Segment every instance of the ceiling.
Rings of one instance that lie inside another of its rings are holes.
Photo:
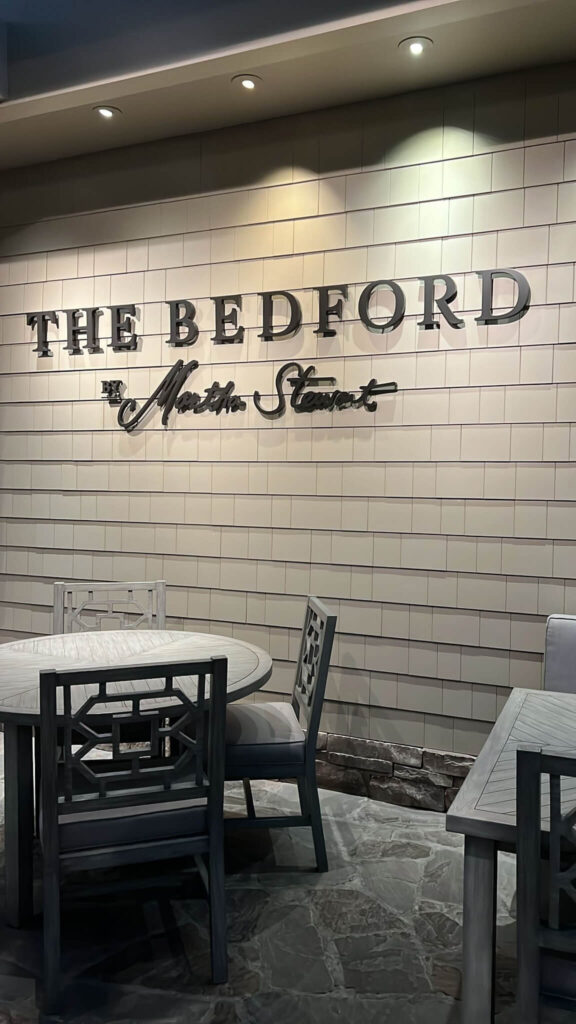
[[[136,143],[428,87],[530,66],[576,59],[576,0],[412,0],[384,3],[354,2],[354,16],[343,16],[351,0],[292,0],[290,5],[270,4],[270,0],[116,0],[99,0],[100,24],[88,37],[79,35],[79,14],[95,7],[80,0],[26,0],[0,0],[0,19],[8,23],[11,97],[0,106],[0,168],[14,167]],[[397,47],[410,35],[429,36],[435,44],[416,60]],[[230,80],[241,71],[260,75],[262,83],[251,94]],[[104,102],[121,108],[122,115],[107,123],[91,109]],[[197,21],[190,45],[183,47],[183,19],[193,13]],[[42,39],[37,27],[48,9],[53,18]],[[113,6],[122,11],[122,20],[105,20]],[[48,82],[60,85],[42,92],[25,93]],[[24,7],[28,20],[11,21]],[[291,18],[276,13],[280,6],[289,8]],[[97,76],[104,66],[112,74]]]
[[[261,0],[108,0],[98,0],[96,18],[94,2],[84,0],[0,0],[0,17],[8,26],[8,60],[10,67],[10,95],[12,99],[65,88],[106,78],[114,78],[159,66],[185,62],[211,52],[234,46],[246,47],[254,40],[316,25],[350,14],[352,3],[355,14],[395,6],[397,0],[330,0],[293,0],[289,3],[268,3]]]

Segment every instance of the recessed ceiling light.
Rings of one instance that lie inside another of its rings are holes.
[[[399,43],[399,48],[408,52],[414,57],[418,57],[422,55],[426,49],[433,45],[433,41],[427,37],[410,37],[403,40]]]
[[[122,113],[123,112],[119,108],[111,106],[97,106],[93,108],[103,119],[109,120]]]
[[[236,75],[230,80],[234,83],[239,85],[247,90],[254,90],[261,81],[259,76],[251,74],[239,74],[241,75]]]

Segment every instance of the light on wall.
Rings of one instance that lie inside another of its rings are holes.
[[[111,120],[116,116],[121,114],[122,112],[119,108],[112,106],[108,106],[100,105],[93,108],[94,111],[100,115],[103,119],[107,120]]]
[[[413,57],[420,57],[425,51],[425,50],[433,46],[433,41],[427,37],[410,37],[403,40],[399,43],[399,48],[406,51]]]
[[[240,74],[234,76],[231,80],[231,82],[242,87],[249,91],[253,91],[262,80],[259,76],[252,74]]]

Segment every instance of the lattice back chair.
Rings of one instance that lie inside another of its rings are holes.
[[[302,632],[291,704],[298,720],[306,726],[308,744],[315,760],[315,752],[337,619],[319,599],[308,596],[304,623]]]
[[[546,627],[544,667],[544,689],[554,691],[576,693],[576,616],[555,614],[548,617]]]
[[[53,633],[57,634],[105,629],[164,629],[166,617],[166,582],[161,580],[153,582],[120,582],[74,583],[58,581],[54,583]]]
[[[248,827],[280,827],[311,826],[318,871],[325,871],[328,867],[316,778],[316,753],[317,739],[337,618],[317,597],[308,596],[291,703],[240,704],[228,707],[226,734],[226,779],[243,779],[248,818],[226,819],[225,826],[228,831]],[[301,814],[281,817],[256,817],[250,779],[278,779],[297,778]]]
[[[550,752],[527,747],[517,750],[517,914],[518,972],[517,1005],[519,1024],[539,1024],[540,1016],[541,964],[541,949],[576,954],[576,929],[574,925],[576,905],[576,753]],[[547,906],[543,914],[542,885],[542,856],[549,824],[549,834],[547,884]]]
[[[54,1011],[60,989],[60,881],[62,872],[110,867],[187,856],[208,855],[212,979],[216,984],[226,980],[227,972],[223,845],[224,752],[227,658],[117,668],[113,667],[82,671],[53,670],[40,672],[41,722],[41,840],[44,888],[44,977],[46,1013]],[[89,758],[95,746],[105,743],[112,746],[112,760]],[[134,726],[148,741],[135,746],[131,741]]]

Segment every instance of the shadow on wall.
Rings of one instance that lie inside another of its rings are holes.
[[[124,205],[153,202],[210,191],[279,184],[370,168],[412,165],[406,176],[406,191],[413,194],[412,175],[427,172],[416,165],[518,146],[522,141],[539,142],[576,131],[575,65],[558,66],[511,74],[440,88],[194,135],[183,136],[4,172],[0,177],[0,223],[4,228],[41,219]],[[390,200],[403,203],[402,195]]]

